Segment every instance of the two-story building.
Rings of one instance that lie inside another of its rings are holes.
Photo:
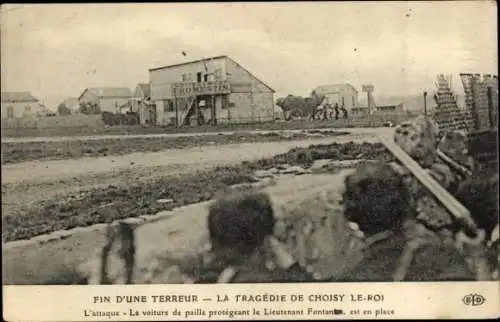
[[[45,105],[40,104],[39,100],[33,96],[30,92],[1,92],[1,119],[13,119],[27,117],[32,117],[46,115],[48,110],[43,106]]]
[[[346,83],[344,84],[336,84],[319,86],[314,89],[316,94],[324,96],[328,104],[333,107],[337,104],[344,107],[347,111],[351,111],[354,108],[358,107],[359,103],[358,98],[358,92],[354,86],[350,84]]]
[[[101,88],[86,88],[79,97],[78,100],[80,104],[85,103],[89,103],[96,104],[99,108],[101,112],[120,113],[120,107],[129,102],[132,97],[132,92],[129,88],[123,87],[103,87]]]
[[[151,101],[155,103],[156,109],[156,124],[181,126],[190,124],[251,123],[274,121],[274,90],[235,61],[227,56],[218,56],[211,58],[156,68],[149,69]]]

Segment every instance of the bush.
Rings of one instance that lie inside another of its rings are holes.
[[[109,126],[122,125],[136,125],[140,123],[139,113],[129,112],[126,113],[128,114],[118,114],[104,111],[106,112],[101,112],[101,116],[104,123]]]
[[[100,110],[99,106],[95,103],[89,102],[81,102],[79,108],[79,112],[83,114],[90,115],[100,114]]]
[[[68,115],[72,114],[70,109],[66,106],[66,104],[61,103],[58,107],[57,109],[59,114],[62,115]]]

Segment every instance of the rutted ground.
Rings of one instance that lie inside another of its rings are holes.
[[[168,150],[159,152],[135,153],[119,156],[111,156],[68,160],[32,161],[6,165],[2,166],[2,213],[26,212],[31,208],[36,207],[39,202],[72,194],[79,194],[83,192],[112,185],[128,185],[133,184],[162,176],[186,173],[202,170],[207,170],[221,164],[233,165],[246,160],[253,160],[266,157],[271,157],[278,153],[284,153],[293,147],[335,142],[342,142],[359,139],[364,137],[348,135],[348,136],[292,141],[254,143],[247,143]]]
[[[99,223],[109,222],[116,219],[146,215],[150,215],[162,210],[210,199],[217,192],[230,185],[256,181],[252,178],[254,170],[265,169],[277,164],[289,164],[295,162],[308,162],[320,159],[332,158],[338,160],[350,160],[364,158],[372,159],[384,156],[385,149],[380,145],[362,144],[349,143],[345,144],[334,143],[329,145],[315,145],[303,150],[309,154],[309,160],[297,160],[296,155],[303,152],[292,152],[253,162],[248,162],[238,165],[229,165],[192,173],[169,173],[165,172],[157,176],[144,177],[140,180],[109,184],[100,188],[93,188],[74,194],[61,195],[38,202],[31,197],[32,203],[24,203],[19,199],[21,191],[17,189],[17,194],[7,194],[10,190],[5,189],[4,199],[15,205],[3,205],[3,238],[7,240],[24,239],[56,230],[67,229]],[[157,199],[172,199],[172,203],[158,203]],[[274,149],[270,156],[275,155],[278,151]]]
[[[4,237],[9,236],[9,240],[24,238],[51,231],[100,222],[108,222],[107,216],[113,219],[149,214],[173,207],[211,199],[216,193],[234,184],[254,181],[254,177],[250,175],[255,170],[268,168],[289,162],[286,152],[293,148],[307,147],[312,144],[337,144],[330,146],[302,150],[312,152],[315,159],[331,158],[340,160],[377,158],[384,155],[380,144],[373,149],[372,144],[358,144],[362,142],[377,142],[376,136],[357,135],[295,141],[273,142],[202,147],[151,153],[139,153],[116,157],[107,157],[20,163],[3,166],[2,180]],[[22,266],[40,267],[49,258],[57,258],[61,265],[74,265],[75,261],[81,261],[97,246],[100,239],[81,234],[68,239],[36,247],[30,246],[24,247],[20,254],[17,248],[4,252],[4,261],[16,261]],[[161,205],[154,202],[159,198],[171,198],[173,203]],[[124,197],[116,205],[111,200],[121,193]],[[221,164],[227,165],[214,172],[213,167]],[[136,207],[141,199],[144,212]],[[61,254],[71,253],[61,260]],[[178,234],[177,230],[168,234]],[[193,175],[193,171],[202,171]],[[274,158],[279,153],[285,154]],[[248,162],[260,159],[258,162]]]

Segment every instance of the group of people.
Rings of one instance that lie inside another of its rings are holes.
[[[337,102],[333,107],[328,103],[324,105],[320,105],[320,109],[319,107],[312,116],[314,120],[315,119],[332,120],[334,120],[332,119],[339,120],[342,113],[342,119],[347,119],[348,117],[348,112],[344,105],[339,105]]]

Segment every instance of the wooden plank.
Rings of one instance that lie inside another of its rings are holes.
[[[456,171],[465,176],[470,176],[472,175],[472,171],[471,171],[465,167],[459,164],[450,158],[444,153],[438,149],[436,152],[437,156],[449,166],[455,170]]]
[[[460,203],[445,189],[437,182],[415,161],[403,150],[395,143],[392,136],[379,135],[379,138],[381,142],[403,165],[407,167],[410,171],[437,199],[456,219],[462,222],[471,233],[477,233],[477,227],[470,214],[469,210]]]

